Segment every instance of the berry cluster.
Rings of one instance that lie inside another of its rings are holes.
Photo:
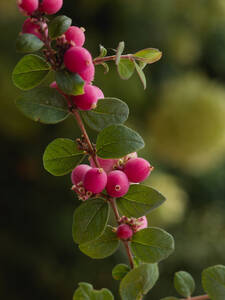
[[[121,224],[118,227],[116,231],[118,238],[124,240],[129,240],[133,235],[135,233],[145,228],[147,228],[148,224],[148,222],[146,216],[143,216],[137,219],[133,218],[128,218],[124,216],[123,216],[120,221]]]
[[[103,92],[96,86],[92,85],[92,81],[94,80],[95,71],[95,67],[93,63],[92,57],[89,51],[83,47],[85,40],[84,28],[80,28],[76,26],[70,26],[64,34],[56,40],[58,47],[62,46],[62,58],[59,59],[60,63],[59,62],[60,67],[66,67],[66,69],[73,73],[77,73],[85,82],[84,89],[84,94],[77,96],[69,96],[62,93],[54,81],[50,86],[56,89],[68,99],[69,97],[69,105],[77,108],[81,110],[90,110],[95,108],[99,99],[105,98]],[[24,21],[22,29],[22,34],[28,33],[34,35],[41,40],[48,39],[48,31],[47,20],[42,18],[40,22],[39,16],[46,14],[54,14],[61,9],[63,2],[62,0],[44,0],[39,3],[39,0],[18,0],[19,9],[26,15],[30,17]],[[50,54],[46,52],[47,55]]]
[[[73,185],[72,189],[78,194],[79,199],[83,200],[83,201],[87,200],[90,196],[101,193],[105,189],[107,193],[110,197],[116,197],[116,198],[124,196],[128,192],[130,184],[135,183],[139,183],[145,180],[149,175],[153,168],[145,159],[137,157],[137,153],[132,153],[120,159],[104,159],[97,157],[100,168],[97,168],[92,158],[90,158],[90,165],[82,164],[78,166],[72,171],[71,178]]]

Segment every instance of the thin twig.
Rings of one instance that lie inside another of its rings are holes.
[[[107,61],[112,61],[116,60],[116,55],[111,55],[113,56],[98,57],[93,60],[93,63],[96,65],[100,64]],[[121,55],[121,57],[119,58],[124,59],[132,59],[133,57],[133,55],[132,54],[128,54],[126,55]]]
[[[189,298],[183,298],[179,300],[206,300],[211,298],[207,295],[199,295],[201,296],[197,296]]]

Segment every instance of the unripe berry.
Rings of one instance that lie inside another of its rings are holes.
[[[91,192],[95,194],[99,193],[103,191],[107,183],[107,175],[103,169],[99,168],[90,168],[92,169],[88,170],[84,177],[84,186],[86,190]]]
[[[40,10],[45,13],[49,15],[55,14],[56,13],[61,9],[63,4],[63,0],[42,0],[42,1],[40,5]]]
[[[127,240],[128,239],[132,237],[133,236],[133,232],[129,225],[125,224],[121,224],[117,229],[117,232],[116,232],[119,239]]]
[[[137,223],[138,223],[136,231],[139,231],[148,227],[148,222],[146,216],[143,216],[137,219]]]
[[[74,168],[74,169],[71,174],[71,180],[74,185],[76,185],[81,182],[83,182],[85,174],[92,168],[90,166],[85,164],[81,164]]]
[[[82,71],[79,72],[79,74],[82,78],[82,79],[88,83],[90,83],[94,80],[95,72],[95,67],[93,63],[90,63],[88,67]]]
[[[66,40],[72,44],[73,46],[77,46],[82,47],[85,41],[85,37],[84,30],[83,28],[80,28],[76,26],[71,26],[65,33]]]
[[[97,157],[97,159],[101,168],[103,168],[106,173],[110,172],[114,169],[114,165],[117,163],[117,159],[103,159],[99,157]],[[95,164],[92,157],[88,160],[90,161],[90,165],[93,167],[95,167]]]
[[[127,176],[129,181],[132,182],[137,183],[141,182],[146,179],[149,175],[152,169],[152,168],[149,163],[149,162],[142,158],[132,158],[128,160],[124,166],[123,170]]]
[[[39,4],[39,0],[19,0],[17,1],[18,5],[18,6],[21,12],[26,15],[31,15],[34,11],[38,9]]]
[[[84,88],[84,94],[82,95],[76,96],[72,96],[71,99],[73,102],[79,109],[84,110],[90,110],[96,107],[96,106],[98,99],[98,98],[95,87],[91,85],[87,84],[86,84]]]
[[[108,178],[106,188],[107,193],[112,197],[121,197],[125,195],[128,191],[129,187],[129,182],[127,177],[125,173],[121,171],[117,170],[113,171],[108,174]]]
[[[92,62],[92,57],[88,50],[82,47],[71,47],[65,52],[64,59],[64,63],[67,69],[72,72],[78,73],[83,72],[88,69],[88,68]]]
[[[40,39],[42,39],[42,36],[40,32],[40,27],[39,25],[34,23],[35,20],[36,22],[36,19],[32,19],[28,18],[29,19],[26,19],[22,27],[22,33],[25,33],[32,34],[39,38]]]

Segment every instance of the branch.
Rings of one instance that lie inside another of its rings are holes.
[[[93,61],[94,64],[97,65],[107,61],[112,61],[116,60],[116,55],[111,55],[113,56],[99,57],[95,58]],[[125,55],[121,55],[121,57],[119,58],[124,59],[129,59],[129,60],[133,59],[133,55],[132,54],[129,54]],[[138,57],[137,58],[138,60]]]
[[[207,295],[199,295],[201,296],[197,296],[189,298],[183,298],[179,300],[206,300],[211,298]]]

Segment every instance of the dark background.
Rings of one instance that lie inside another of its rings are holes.
[[[92,53],[94,57],[98,55],[98,45],[102,44],[108,49],[117,47],[119,41],[124,40],[126,44],[126,52],[130,53],[146,47],[155,47],[163,51],[163,57],[161,61],[146,68],[146,73],[148,86],[144,91],[136,75],[128,81],[121,81],[111,63],[109,74],[105,75],[101,66],[97,67],[95,84],[103,89],[105,96],[117,97],[127,102],[130,107],[130,117],[127,124],[141,133],[146,142],[146,148],[139,154],[147,159],[156,167],[146,183],[159,189],[168,199],[162,207],[150,215],[148,224],[161,227],[175,235],[176,249],[173,255],[159,264],[161,276],[157,284],[146,298],[155,300],[175,293],[172,286],[172,278],[175,271],[184,270],[191,272],[197,282],[197,294],[201,293],[200,278],[202,269],[213,264],[225,264],[225,159],[225,89],[223,84],[225,76],[225,0],[160,0],[119,0],[79,1],[65,0],[61,13],[72,17],[74,25],[86,27],[86,46]],[[0,186],[0,298],[6,300],[49,299],[60,300],[71,299],[74,290],[80,281],[90,282],[97,288],[107,287],[117,295],[117,283],[111,278],[111,269],[117,263],[126,261],[123,249],[111,257],[104,260],[92,260],[80,253],[71,236],[72,215],[74,208],[80,204],[70,190],[70,177],[53,177],[44,170],[42,164],[42,154],[47,144],[57,137],[79,137],[79,132],[72,120],[53,126],[40,125],[25,118],[14,105],[14,100],[20,93],[11,83],[11,72],[21,55],[15,53],[15,41],[24,19],[18,12],[14,1],[1,0],[0,5],[0,155],[1,163]]]

